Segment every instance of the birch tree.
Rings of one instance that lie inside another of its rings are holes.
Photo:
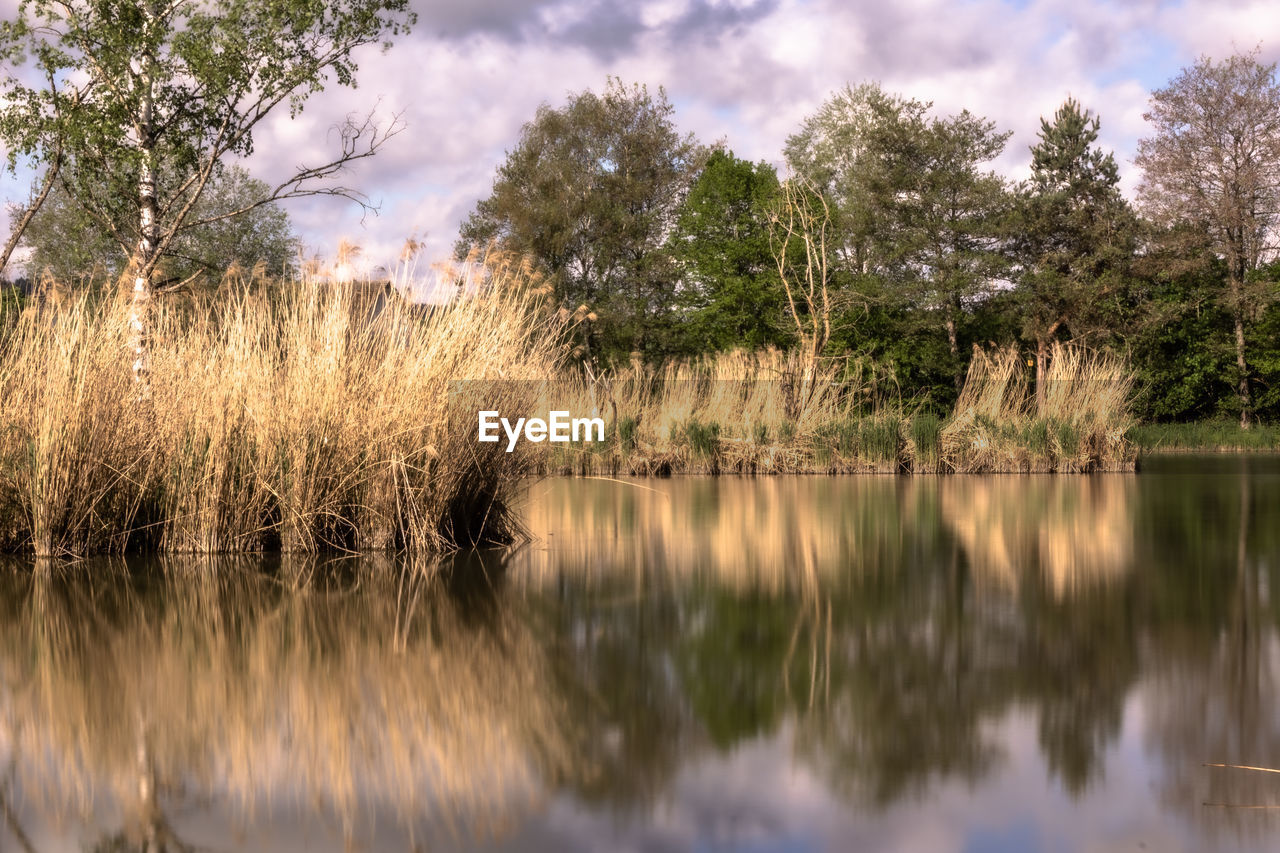
[[[130,264],[136,377],[145,376],[147,319],[156,266],[185,228],[210,224],[193,217],[206,187],[230,159],[251,155],[262,120],[283,106],[294,116],[329,80],[354,87],[358,68],[353,51],[405,33],[416,18],[403,0],[20,0],[16,18],[0,26],[0,50],[12,70],[0,86],[5,107],[0,119],[0,142],[7,144],[10,166],[24,159],[37,168],[57,163],[56,180],[117,243],[135,246]],[[325,162],[304,165],[240,209],[218,213],[215,219],[227,219],[280,199],[324,193],[368,204],[367,198],[339,180],[346,165],[376,152],[400,127],[398,120],[380,125],[371,114],[346,118],[339,126],[337,148]]]
[[[840,267],[855,276],[888,276],[895,260],[896,221],[882,201],[904,189],[890,167],[890,153],[885,147],[891,127],[922,127],[931,104],[884,91],[876,83],[866,83],[836,91],[815,113],[805,119],[799,131],[787,139],[784,154],[791,173],[802,177],[832,203],[832,230],[830,246]]]
[[[1276,78],[1276,66],[1260,64],[1253,55],[1236,55],[1218,64],[1205,56],[1151,96],[1150,111],[1144,115],[1154,129],[1153,135],[1140,141],[1135,163],[1144,171],[1138,198],[1146,213],[1166,225],[1188,225],[1208,238],[1209,249],[1226,263],[1226,303],[1232,318],[1242,428],[1251,426],[1253,405],[1246,345],[1246,326],[1270,295],[1265,287],[1251,286],[1250,275],[1275,253],[1280,225],[1280,86]]]
[[[294,235],[288,215],[281,204],[263,205],[233,218],[219,219],[219,214],[240,208],[270,193],[270,187],[234,164],[211,180],[188,221],[214,220],[209,224],[183,228],[156,269],[152,285],[161,291],[189,281],[192,288],[219,284],[228,268],[250,270],[259,265],[272,277],[292,274],[302,246]],[[56,182],[39,209],[25,225],[18,219],[31,211],[13,208],[9,219],[14,233],[22,232],[21,246],[29,252],[25,264],[29,279],[51,278],[61,285],[87,285],[115,281],[122,275],[134,252],[134,245],[118,243]],[[125,223],[116,224],[122,234],[129,230]]]

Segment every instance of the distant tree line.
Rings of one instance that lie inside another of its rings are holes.
[[[939,116],[931,105],[868,83],[834,92],[786,141],[783,177],[770,164],[743,161],[723,143],[706,147],[677,129],[666,93],[610,80],[602,94],[582,91],[561,107],[541,106],[501,165],[491,191],[464,223],[455,249],[459,255],[494,245],[529,256],[552,283],[556,307],[576,313],[578,354],[601,367],[640,359],[652,364],[734,348],[812,348],[817,357],[863,356],[876,364],[899,389],[941,409],[953,402],[974,346],[1019,345],[1038,374],[1054,341],[1072,341],[1123,353],[1139,373],[1139,416],[1156,421],[1232,416],[1244,423],[1280,417],[1280,311],[1275,240],[1280,222],[1280,92],[1275,69],[1250,53],[1217,62],[1204,57],[1151,95],[1146,135],[1135,159],[1143,174],[1135,207],[1121,194],[1115,157],[1098,146],[1100,118],[1073,98],[1044,119],[1030,153],[1030,179],[1013,183],[991,169],[1011,135],[969,111]]]

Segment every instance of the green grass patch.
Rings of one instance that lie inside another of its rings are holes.
[[[845,458],[855,458],[878,463],[895,463],[899,457],[901,421],[896,415],[877,415],[860,418],[850,418],[827,422],[816,430],[814,448],[817,458],[825,464],[833,453]]]
[[[901,420],[892,414],[865,418],[861,421],[859,429],[859,449],[863,457],[873,461],[884,463],[892,463],[897,461],[899,452]]]
[[[632,416],[624,416],[618,420],[618,433],[621,447],[624,452],[634,452],[637,445],[638,419]]]
[[[942,420],[934,414],[926,412],[920,412],[911,420],[910,429],[911,438],[914,444],[917,461],[929,464],[936,463],[939,457]]]
[[[1053,429],[1057,443],[1058,455],[1062,457],[1072,457],[1079,455],[1082,436],[1080,429],[1072,422],[1064,420],[1055,420],[1053,424]]]
[[[685,424],[685,436],[694,454],[706,458],[713,458],[719,453],[721,428],[719,424],[715,422],[702,423],[696,419],[692,419]]]
[[[1280,428],[1272,425],[1256,425],[1249,429],[1242,429],[1237,421],[1211,420],[1188,423],[1145,424],[1132,427],[1128,434],[1129,439],[1141,449],[1150,451],[1165,450],[1179,450],[1183,451],[1280,450]]]

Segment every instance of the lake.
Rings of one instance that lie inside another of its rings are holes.
[[[1280,767],[1280,532],[1280,455],[1147,456],[1138,475],[687,477],[642,480],[546,479],[530,485],[523,515],[533,541],[515,550],[470,553],[434,564],[383,557],[96,560],[31,573],[29,562],[9,561],[0,574],[0,847],[31,850],[602,850],[1272,850],[1280,841],[1280,774],[1207,764]]]

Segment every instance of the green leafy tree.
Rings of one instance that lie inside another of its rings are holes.
[[[459,258],[492,245],[530,257],[549,278],[560,306],[573,312],[584,306],[599,319],[578,328],[588,358],[621,361],[635,351],[654,361],[673,349],[671,319],[680,271],[666,242],[681,204],[706,156],[691,135],[682,136],[672,123],[673,108],[662,89],[655,95],[643,86],[628,86],[611,78],[602,95],[587,91],[572,96],[561,109],[544,104],[522,130],[518,144],[499,168],[490,196],[480,201],[462,227],[456,249]]]
[[[1231,316],[1241,425],[1248,428],[1254,415],[1247,341],[1251,323],[1275,297],[1275,285],[1254,274],[1276,249],[1280,217],[1280,89],[1274,64],[1263,65],[1252,55],[1236,55],[1218,64],[1205,56],[1152,95],[1147,120],[1153,125],[1154,135],[1140,141],[1136,162],[1144,171],[1138,199],[1149,216],[1165,225],[1193,225],[1189,232],[1201,237],[1199,248],[1221,258],[1226,266],[1225,305]]]
[[[904,173],[892,168],[885,146],[901,137],[892,129],[922,125],[929,104],[882,91],[878,84],[866,83],[837,91],[803,122],[800,130],[787,139],[784,152],[789,170],[811,183],[831,204],[838,266],[851,277],[887,274],[894,259],[893,232],[897,224],[884,202],[895,195]]]
[[[1140,260],[1138,283],[1142,312],[1130,341],[1131,360],[1139,381],[1134,413],[1143,421],[1187,421],[1221,416],[1234,403],[1230,314],[1218,298],[1226,275],[1221,263],[1189,266],[1177,257],[1181,249],[1162,240],[1149,247]]]
[[[208,224],[183,231],[160,267],[167,282],[188,282],[198,278],[215,281],[232,265],[248,270],[260,264],[271,274],[284,275],[293,270],[300,244],[292,231],[287,213],[277,203],[256,207],[237,217],[220,218],[219,214],[245,206],[245,202],[269,194],[270,188],[241,167],[235,165],[213,179],[194,210],[195,218],[210,220]],[[48,276],[61,283],[113,279],[123,273],[133,247],[117,243],[64,189],[56,186],[25,229],[22,242],[31,251],[26,266],[32,277]],[[14,229],[24,211],[17,209],[10,211]]]
[[[1,84],[0,139],[9,146],[9,167],[23,161],[57,171],[57,181],[117,244],[133,246],[131,267],[134,281],[135,375],[145,374],[147,313],[156,267],[186,230],[213,223],[193,216],[203,194],[229,157],[251,155],[259,124],[284,102],[293,115],[332,77],[345,86],[355,85],[355,49],[403,33],[414,19],[406,0],[122,0],[103,4],[87,0],[20,0],[16,18],[0,26],[0,53],[16,71]],[[331,194],[364,201],[363,196],[334,179],[353,160],[373,154],[399,126],[380,127],[370,118],[349,118],[341,129],[339,150],[331,161],[300,168],[264,196],[218,218],[230,218],[280,199],[302,195]]]
[[[1038,406],[1044,402],[1044,380],[1049,346],[1058,336],[1069,333],[1076,340],[1106,330],[1107,306],[1123,302],[1129,267],[1136,246],[1137,220],[1118,188],[1119,176],[1114,156],[1095,146],[1101,122],[1072,98],[1056,111],[1053,121],[1041,120],[1040,140],[1032,149],[1032,178],[1022,189],[1015,232],[1021,270],[1017,284],[1024,336],[1036,347],[1036,396]]]
[[[887,244],[890,262],[905,286],[907,300],[917,309],[939,319],[946,333],[954,383],[958,391],[963,379],[959,330],[973,304],[991,293],[994,281],[1007,275],[1009,265],[1002,231],[1011,200],[1003,178],[981,167],[1001,154],[1011,133],[996,131],[994,123],[964,111],[955,116],[929,119],[909,111],[881,124],[874,133],[887,177],[879,182],[879,205],[893,224]]]
[[[834,260],[831,278],[841,308],[835,341],[892,368],[896,379],[927,384],[930,395],[948,398],[962,379],[967,332],[979,303],[990,296],[992,281],[1007,276],[1008,260],[1002,228],[1010,202],[1004,182],[983,165],[998,157],[1009,137],[990,122],[966,112],[946,117],[930,117],[931,104],[883,91],[878,85],[870,83],[837,91],[788,140],[785,153],[790,169],[812,181],[832,203]]]
[[[755,349],[771,346],[785,347],[791,340],[783,325],[784,297],[769,244],[769,216],[781,189],[773,167],[763,162],[756,164],[735,157],[732,152],[718,150],[712,153],[680,208],[669,245],[683,272],[680,304],[687,313],[684,324],[692,352],[740,347]]]
[[[86,283],[90,281],[104,282],[121,274],[131,247],[122,248],[88,216],[56,182],[38,209],[10,207],[10,230],[20,239],[14,243],[30,251],[25,263],[27,277],[36,282],[47,278],[65,285]]]

